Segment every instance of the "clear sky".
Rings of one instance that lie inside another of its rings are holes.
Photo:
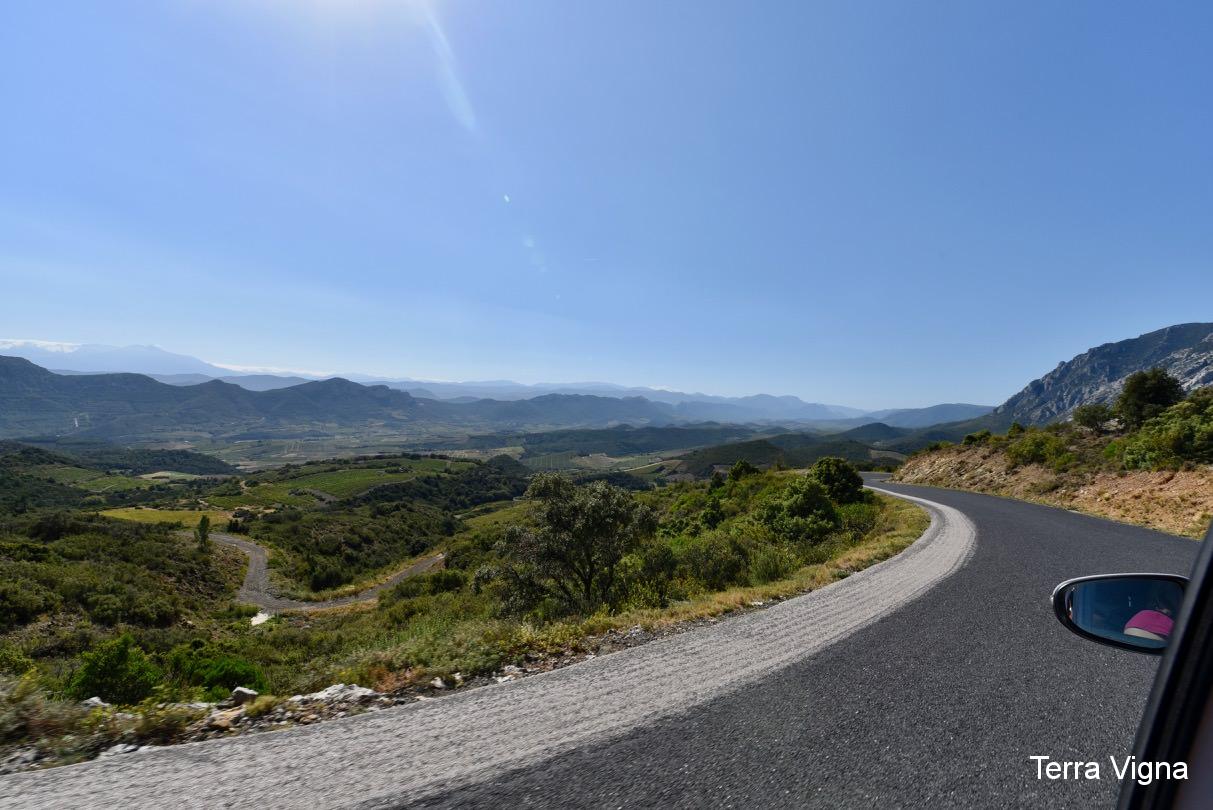
[[[149,343],[223,363],[445,379],[598,380],[728,394],[767,392],[864,407],[911,406],[951,400],[995,404],[1053,366],[1090,346],[1180,322],[1213,318],[1213,4],[1075,2],[646,2],[329,0],[165,0],[161,2],[6,0],[0,17],[0,337],[120,344]]]

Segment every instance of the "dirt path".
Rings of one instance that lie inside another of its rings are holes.
[[[368,601],[377,597],[380,592],[407,578],[443,567],[445,556],[442,552],[422,559],[395,574],[383,582],[352,595],[323,601],[304,601],[288,599],[274,595],[269,589],[268,562],[268,552],[266,548],[248,539],[221,533],[211,533],[210,537],[215,542],[239,549],[248,556],[249,562],[244,581],[237,595],[237,602],[255,605],[268,612],[293,611],[316,611]]]

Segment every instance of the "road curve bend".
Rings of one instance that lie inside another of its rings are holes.
[[[153,749],[67,767],[0,778],[0,807],[29,807],[293,807],[391,806],[428,800],[461,802],[458,791],[475,788],[581,750],[591,750],[733,695],[841,643],[916,600],[962,568],[974,551],[977,529],[961,510],[920,497],[908,496],[928,509],[932,522],[922,537],[899,555],[811,593],[698,630],[683,633],[547,673],[372,714],[279,732]],[[544,796],[543,803],[597,804],[592,796]]]
[[[358,603],[376,598],[380,592],[393,586],[403,580],[441,567],[446,555],[439,553],[423,558],[394,574],[383,582],[352,595],[320,601],[295,600],[275,595],[270,591],[268,569],[268,550],[256,542],[228,534],[213,532],[209,535],[213,541],[242,551],[249,558],[245,577],[236,597],[237,602],[256,606],[267,612],[292,611],[316,611]]]

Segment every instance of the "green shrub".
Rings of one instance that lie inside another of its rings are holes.
[[[1161,368],[1154,368],[1129,375],[1116,402],[1115,411],[1122,424],[1130,429],[1136,429],[1146,422],[1182,400],[1184,396],[1183,390],[1178,380]]]
[[[751,557],[749,567],[749,578],[752,584],[765,584],[783,579],[787,577],[799,568],[799,561],[795,554],[789,549],[779,546],[763,548],[755,552]]]
[[[962,443],[967,446],[987,444],[991,437],[991,431],[987,429],[978,432],[970,433],[964,436]]]
[[[745,550],[733,539],[718,532],[711,532],[691,539],[679,550],[679,565],[688,577],[699,582],[708,590],[722,590],[736,584],[746,584],[747,562]]]
[[[161,680],[161,672],[128,633],[119,637],[100,644],[93,651],[82,654],[82,664],[71,677],[68,688],[68,693],[80,700],[97,695],[107,702],[133,705],[148,697]]]
[[[853,466],[843,459],[835,457],[824,457],[815,462],[810,471],[810,475],[820,483],[830,499],[839,504],[854,503],[864,498],[863,480]]]
[[[1213,387],[1196,391],[1187,399],[1145,423],[1140,430],[1109,449],[1109,454],[1119,456],[1127,469],[1148,469],[1175,468],[1187,463],[1213,463]]]
[[[170,675],[185,684],[202,687],[208,691],[227,692],[240,686],[264,692],[268,687],[264,674],[256,665],[232,653],[221,650],[196,639],[188,644],[180,645],[174,648],[167,657],[167,667]]]
[[[37,583],[27,579],[21,578],[11,581],[0,582],[0,631],[26,624],[40,615],[57,609],[60,601],[55,593]]]
[[[838,515],[823,486],[812,477],[794,477],[781,493],[767,501],[758,512],[758,520],[777,535],[787,541],[812,545],[823,541],[838,525]]]
[[[1006,450],[1007,456],[1013,467],[1032,463],[1045,464],[1056,470],[1061,470],[1075,460],[1074,456],[1069,450],[1067,441],[1062,436],[1034,429],[1025,432],[1017,439],[1008,444]]]
[[[35,662],[24,654],[19,648],[12,644],[5,642],[0,642],[0,675],[11,675],[20,676],[34,668]]]

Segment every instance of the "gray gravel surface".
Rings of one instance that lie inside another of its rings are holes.
[[[693,632],[684,633],[548,673],[396,709],[275,733],[155,749],[63,768],[0,778],[0,807],[300,807],[389,806],[428,799],[441,803],[533,801],[539,803],[597,803],[608,799],[607,785],[546,778],[546,762],[568,763],[579,748],[591,753],[614,738],[624,744],[645,729],[663,730],[678,718],[693,717],[726,695],[744,695],[766,684],[788,667],[856,637],[899,607],[922,597],[961,568],[974,549],[975,527],[963,514],[947,506],[930,506],[933,524],[918,542],[896,557],[815,592]],[[649,775],[638,777],[653,791],[667,778],[671,789],[695,775],[703,786],[721,777],[715,763],[692,774],[664,770],[668,749],[647,751]],[[721,754],[734,750],[739,736],[747,731],[765,737],[764,716],[745,719],[714,742]],[[661,801],[641,791],[632,801]],[[799,691],[786,697],[798,705],[806,696]]]

